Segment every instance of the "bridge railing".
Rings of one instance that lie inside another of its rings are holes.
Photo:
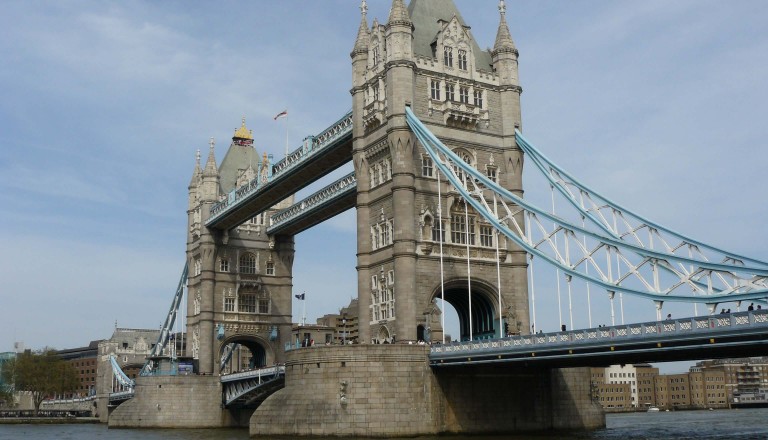
[[[297,203],[275,214],[271,218],[271,222],[268,233],[293,219],[297,218],[303,213],[331,201],[344,194],[351,188],[356,188],[356,180],[354,171]]]
[[[240,201],[252,194],[263,189],[301,163],[323,151],[337,140],[352,131],[352,113],[351,111],[340,119],[316,136],[308,136],[304,141],[302,146],[290,153],[283,159],[272,165],[270,172],[265,182],[262,176],[258,176],[244,185],[231,191],[225,199],[211,206],[208,223],[221,216]]]
[[[446,354],[483,351],[485,350],[519,348],[527,351],[535,347],[540,349],[544,348],[582,344],[627,341],[653,338],[675,337],[687,334],[715,334],[730,330],[743,330],[768,327],[768,309],[679,319],[675,319],[575,330],[562,332],[540,333],[529,335],[512,336],[504,338],[478,341],[465,341],[431,346],[431,354]]]
[[[285,365],[276,365],[276,366],[241,372],[224,375],[220,376],[220,381],[223,383],[256,378],[260,379],[265,378],[271,378],[285,373]]]

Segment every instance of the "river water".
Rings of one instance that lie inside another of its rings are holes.
[[[439,440],[519,440],[527,439],[542,440],[654,440],[658,439],[695,440],[733,439],[738,440],[768,439],[768,409],[742,409],[732,410],[613,414],[607,416],[607,427],[597,431],[553,434],[549,433],[488,437],[467,437],[461,436],[439,437]],[[116,440],[245,440],[249,438],[247,430],[126,430],[108,429],[103,425],[0,425],[0,440],[88,440],[93,439]],[[438,440],[434,438],[423,437],[422,440]]]

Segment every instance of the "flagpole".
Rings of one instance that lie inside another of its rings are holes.
[[[285,157],[287,157],[289,152],[289,145],[288,132],[289,134],[288,125],[288,115],[286,112],[285,119],[285,128],[286,132],[285,143]]]
[[[302,314],[302,326],[305,326],[306,324],[306,296],[304,291],[302,294],[303,313]]]

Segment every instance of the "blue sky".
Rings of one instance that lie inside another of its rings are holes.
[[[0,2],[0,152],[0,314],[0,351],[11,350],[15,340],[32,347],[74,348],[111,335],[113,327],[157,328],[164,318],[184,262],[187,190],[197,148],[206,151],[209,136],[216,138],[219,161],[243,115],[254,132],[256,149],[280,156],[285,146],[285,126],[271,117],[288,108],[290,147],[297,147],[304,136],[319,132],[351,108],[351,50],[359,23],[358,0],[255,2],[96,2]],[[592,187],[648,217],[691,236],[746,255],[768,260],[762,229],[768,210],[764,201],[768,102],[768,3],[761,1],[543,1],[507,1],[509,26],[520,53],[523,123],[526,136],[549,156]],[[354,213],[348,212],[296,237],[295,291],[306,291],[308,321],[338,310],[356,295]],[[496,0],[456,0],[480,47],[492,46],[499,18]],[[627,303],[627,321],[654,320],[653,306]],[[386,21],[390,0],[369,1],[369,20]],[[546,189],[526,187],[526,197],[549,197]],[[671,306],[675,316],[691,315],[690,306]],[[558,320],[540,316],[540,328],[556,327]],[[294,303],[295,320],[300,319],[301,304]],[[542,292],[541,308],[551,305]]]

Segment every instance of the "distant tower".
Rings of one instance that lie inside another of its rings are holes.
[[[357,222],[360,341],[369,342],[401,341],[443,337],[436,301],[441,295],[439,254],[440,226],[442,222],[445,277],[445,299],[458,311],[462,334],[451,336],[466,338],[470,333],[470,285],[473,338],[484,338],[500,335],[499,314],[510,331],[528,332],[529,324],[525,253],[503,238],[497,238],[493,228],[470,208],[467,223],[462,198],[441,179],[442,214],[438,213],[437,170],[421,145],[417,144],[405,121],[405,106],[410,106],[418,117],[446,144],[470,164],[518,195],[522,195],[522,152],[515,144],[514,129],[521,127],[520,94],[517,67],[518,53],[507,26],[505,3],[499,2],[500,22],[494,49],[482,52],[452,0],[412,0],[407,8],[402,0],[393,0],[386,25],[374,20],[370,30],[367,25],[367,4],[363,0],[361,23],[352,52],[354,132],[353,157],[358,183]],[[497,301],[496,240],[501,239],[501,308]],[[470,245],[471,277],[467,272],[466,240]]]
[[[236,347],[230,368],[270,365],[283,360],[283,345],[290,340],[292,298],[291,293],[294,245],[292,236],[267,237],[266,230],[269,216],[288,205],[289,199],[230,231],[221,232],[208,230],[204,225],[212,205],[225,197],[236,188],[254,179],[267,179],[271,172],[272,158],[265,153],[260,158],[253,145],[253,133],[247,129],[244,117],[241,126],[235,132],[228,150],[220,166],[216,165],[214,141],[210,140],[209,154],[204,166],[201,170],[199,152],[189,188],[187,254],[189,267],[187,317],[188,353],[198,360],[200,373],[219,373],[219,364],[228,347]]]

